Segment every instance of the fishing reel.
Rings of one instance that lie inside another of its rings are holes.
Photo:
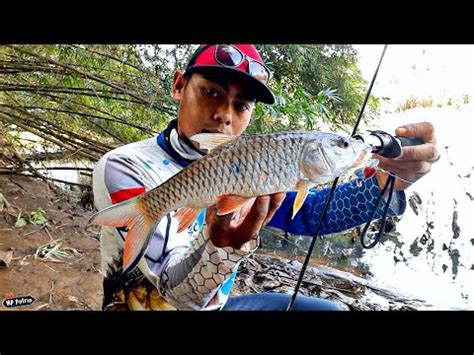
[[[363,247],[367,249],[373,248],[380,240],[383,236],[387,219],[388,211],[393,194],[396,175],[388,171],[389,175],[387,180],[381,191],[381,193],[375,204],[375,207],[370,216],[360,236],[360,240]],[[376,153],[387,158],[397,158],[403,155],[402,147],[419,145],[424,143],[422,139],[418,138],[411,138],[394,136],[386,132],[379,130],[375,130],[361,135],[354,135],[353,138],[361,140],[372,147],[372,153]],[[374,239],[371,240],[367,235],[368,229],[375,216],[376,211],[382,199],[386,194],[386,201],[382,216],[379,230]]]
[[[410,138],[404,137],[394,136],[386,132],[379,130],[375,130],[371,131],[369,130],[367,134],[358,134],[353,136],[353,138],[361,140],[365,143],[369,144],[372,148],[372,153],[376,153],[387,158],[397,158],[402,156],[402,146],[410,146],[419,145],[425,143],[419,138]]]

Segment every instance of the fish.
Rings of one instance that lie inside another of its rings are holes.
[[[123,273],[132,270],[143,256],[153,233],[159,221],[169,213],[176,211],[172,216],[178,220],[178,233],[189,227],[204,208],[216,205],[218,215],[225,215],[238,210],[251,200],[259,196],[282,192],[297,191],[292,213],[292,219],[302,206],[311,187],[328,182],[363,164],[369,157],[372,149],[369,145],[360,140],[334,133],[314,131],[291,131],[253,135],[230,136],[218,133],[200,133],[190,138],[206,155],[192,163],[159,186],[131,199],[108,207],[91,216],[90,223],[107,226],[127,227],[128,231],[123,250]]]

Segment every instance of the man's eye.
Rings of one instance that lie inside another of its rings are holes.
[[[237,110],[242,111],[246,111],[250,109],[250,106],[248,104],[242,103],[236,103],[235,106]]]
[[[217,98],[219,94],[218,93],[217,91],[211,88],[205,88],[204,91],[205,94],[212,97]]]

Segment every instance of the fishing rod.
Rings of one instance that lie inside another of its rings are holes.
[[[358,117],[353,129],[351,136],[368,144],[372,147],[372,152],[388,158],[396,158],[402,156],[402,147],[423,144],[424,142],[418,138],[411,138],[394,136],[386,132],[379,130],[368,131],[366,134],[356,134],[359,125],[364,112],[386,50],[388,45],[384,45],[378,64],[373,76]],[[372,248],[379,242],[383,235],[385,229],[385,225],[394,189],[395,179],[397,178],[407,182],[411,182],[400,178],[391,172],[387,172],[388,176],[387,180],[376,202],[373,210],[361,234],[360,238],[362,246],[367,249]],[[291,310],[293,306],[300,287],[316,241],[319,238],[322,225],[327,213],[330,202],[334,194],[339,177],[333,181],[329,194],[326,199],[315,234],[311,242],[303,264],[291,299],[287,307],[287,311]],[[386,193],[388,189],[388,193],[382,217],[381,218],[382,222],[378,233],[372,242],[368,242],[366,239],[368,229],[373,220],[382,198]]]

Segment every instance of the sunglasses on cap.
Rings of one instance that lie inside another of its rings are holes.
[[[264,64],[259,62],[245,54],[238,48],[229,44],[220,44],[218,45],[206,45],[201,48],[195,58],[196,58],[203,52],[210,47],[214,46],[214,60],[219,65],[231,68],[238,68],[246,59],[248,63],[247,74],[266,85],[269,81],[271,75],[269,69]]]

